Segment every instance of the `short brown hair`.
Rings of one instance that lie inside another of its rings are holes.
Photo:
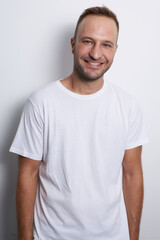
[[[96,6],[96,7],[89,8],[85,9],[83,13],[80,16],[77,22],[77,23],[74,35],[74,39],[76,39],[77,31],[78,31],[78,27],[80,23],[86,16],[90,15],[105,16],[109,18],[112,18],[115,22],[117,27],[118,33],[119,31],[119,23],[115,14],[116,13],[113,13],[110,9],[105,6],[101,7]]]

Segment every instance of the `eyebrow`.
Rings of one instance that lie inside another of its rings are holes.
[[[80,38],[80,40],[87,39],[89,39],[95,41],[92,37],[86,36],[82,36],[84,37]],[[108,43],[114,46],[115,45],[112,41],[108,40],[104,40],[104,43]]]
[[[114,43],[112,41],[106,40],[105,43],[110,43],[108,44],[114,45]]]

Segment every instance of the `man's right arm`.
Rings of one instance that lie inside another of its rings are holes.
[[[36,196],[37,186],[37,181],[39,168],[41,161],[33,160],[25,157],[19,156],[19,166],[18,181],[17,185],[16,202],[17,209],[18,227],[18,240],[32,240],[33,238],[33,221],[34,205]]]

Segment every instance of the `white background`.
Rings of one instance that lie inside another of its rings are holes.
[[[54,80],[65,77],[71,73],[73,64],[71,51],[70,42],[77,19],[83,10],[88,7],[104,4],[110,8],[117,14],[120,24],[119,46],[113,66],[105,76],[105,81],[110,81],[126,90],[136,98],[140,105],[143,111],[150,141],[143,149],[143,163],[145,188],[143,212],[141,226],[141,240],[156,240],[160,239],[160,169],[160,87],[160,63],[159,59],[160,53],[160,13],[160,5],[159,0],[136,0],[132,1],[124,0],[108,0],[104,1],[96,0],[57,0],[0,0],[0,79],[1,83],[0,88],[0,240],[7,240],[17,239],[16,234],[16,222],[15,195],[17,172],[17,166],[16,155],[7,152],[12,141],[17,128],[21,113],[23,107],[28,95],[38,88]]]

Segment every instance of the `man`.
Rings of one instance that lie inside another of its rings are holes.
[[[123,91],[104,80],[104,73],[111,67],[117,48],[119,25],[115,14],[105,7],[93,7],[85,10],[78,21],[74,36],[71,40],[72,51],[74,56],[74,66],[72,74],[65,79],[55,81],[30,96],[24,109],[18,130],[10,151],[19,154],[19,168],[17,192],[18,239],[29,240],[34,239],[47,240],[51,239],[58,240],[138,240],[140,219],[143,199],[143,182],[141,162],[141,154],[142,146],[147,140],[141,112],[133,98]]]

